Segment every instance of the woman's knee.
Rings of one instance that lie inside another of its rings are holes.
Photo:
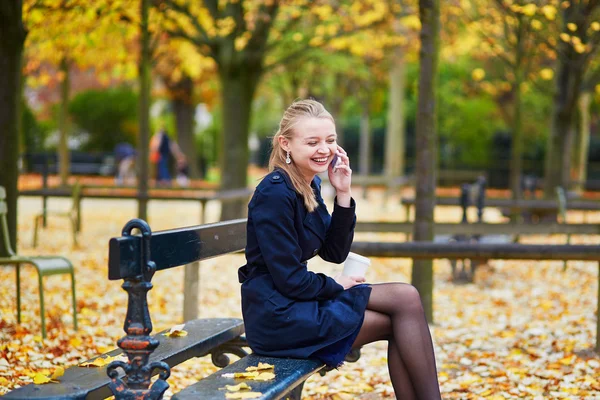
[[[424,312],[422,303],[420,295],[417,289],[413,285],[407,284],[399,283],[394,285],[394,296],[399,308],[399,311],[404,314],[409,313],[417,313],[421,314]]]

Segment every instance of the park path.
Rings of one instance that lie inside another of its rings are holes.
[[[450,273],[447,260],[435,261],[434,324],[432,328],[442,391],[446,399],[561,398],[600,399],[600,356],[589,357],[587,350],[594,344],[597,279],[597,265],[573,261],[563,273],[561,262],[494,261],[489,268],[481,268],[473,285],[455,285],[449,282]],[[39,313],[34,272],[28,269],[23,275],[24,324],[16,325],[13,268],[0,268],[0,393],[30,381],[33,371],[50,371],[57,365],[70,365],[114,347],[122,332],[126,298],[119,282],[107,281],[107,239],[119,235],[123,224],[137,213],[136,202],[129,200],[83,200],[83,228],[80,248],[72,250],[68,225],[56,218],[49,218],[49,228],[40,234],[41,246],[31,249],[33,215],[41,209],[41,199],[22,197],[19,201],[20,253],[25,254],[60,254],[68,256],[76,266],[78,304],[81,330],[72,332],[67,296],[70,282],[58,276],[47,278],[49,339],[42,341],[39,336]],[[355,365],[350,363],[321,377],[316,375],[306,383],[305,399],[373,399],[394,398],[387,373],[385,343],[364,347],[363,356]],[[239,293],[236,270],[243,262],[243,256],[233,255],[202,262],[200,317],[240,316]],[[182,268],[168,273],[157,273],[150,296],[154,332],[180,323],[182,304]],[[200,214],[198,205],[188,202],[166,202],[150,201],[149,224],[156,230],[196,224]],[[356,189],[358,220],[402,220],[403,212],[396,197],[383,201],[383,191],[372,190],[365,201]],[[410,282],[410,261],[405,259],[375,259],[366,279],[373,283],[391,281]],[[215,370],[207,358],[187,362],[172,373],[172,392]],[[405,240],[401,234],[356,234],[356,240]],[[459,208],[436,209],[437,221],[459,221]],[[309,264],[313,270],[331,274],[337,273],[339,266],[316,259]],[[527,241],[542,243],[563,243],[563,236],[531,237]],[[48,208],[67,210],[70,204],[67,199],[50,199]],[[218,203],[208,203],[207,223],[216,221],[219,211]],[[600,244],[600,236],[574,237],[574,243]],[[492,210],[486,210],[487,221],[498,221],[501,217]],[[590,222],[600,222],[600,213],[587,217]],[[331,193],[324,190],[326,204],[331,205]],[[568,218],[581,223],[581,215],[574,213]]]

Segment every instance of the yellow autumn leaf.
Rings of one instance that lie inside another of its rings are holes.
[[[245,370],[248,371],[258,371],[263,370],[274,369],[274,365],[273,365],[266,363],[259,362],[257,366],[251,366],[246,368]]]
[[[237,392],[243,390],[251,390],[251,388],[247,383],[243,382],[237,385],[226,385],[225,387],[228,391],[233,392]]]
[[[549,68],[545,68],[540,71],[540,77],[545,80],[550,80],[553,78],[554,74],[553,70]]]
[[[554,6],[550,5],[546,5],[541,8],[542,12],[546,18],[546,19],[550,20],[554,20],[556,16],[557,12],[557,10]]]
[[[242,372],[234,373],[234,378],[248,379],[252,379],[258,376],[260,372],[254,371],[250,372]]]
[[[106,356],[108,357],[99,357],[90,362],[85,362],[78,365],[81,367],[102,367],[109,364],[113,361],[119,360],[126,361],[128,361],[123,359],[125,357],[122,355],[114,357]]]
[[[485,76],[485,72],[484,70],[480,68],[477,68],[472,71],[472,79],[476,81],[481,81]]]
[[[50,378],[53,380],[56,380],[64,375],[64,368],[60,366],[55,369]]]
[[[234,392],[232,393],[226,393],[225,396],[226,399],[249,399],[258,398],[262,396],[262,393],[258,392]]]
[[[275,374],[271,372],[261,372],[257,377],[253,378],[253,380],[262,381],[266,381],[271,380],[275,378]]]
[[[168,337],[182,337],[187,336],[188,332],[183,329],[185,325],[186,324],[180,324],[172,327],[169,332],[165,333],[164,335]]]
[[[521,12],[526,15],[529,16],[533,16],[535,13],[537,9],[537,7],[535,4],[531,3],[529,3],[521,8]]]
[[[568,22],[567,27],[570,31],[575,32],[577,29],[577,25],[574,23],[569,23]]]
[[[36,384],[46,384],[52,382],[52,379],[49,377],[41,373],[36,373],[33,378],[33,383]]]
[[[73,348],[79,348],[82,344],[83,343],[81,339],[77,337],[74,337],[69,340],[69,345]]]

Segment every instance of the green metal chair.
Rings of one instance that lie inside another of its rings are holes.
[[[38,237],[38,230],[46,215],[51,215],[68,218],[71,224],[73,241],[73,247],[78,247],[77,237],[80,230],[80,208],[82,185],[77,181],[72,188],[72,208],[68,211],[51,211],[43,210],[42,213],[35,215],[34,219],[33,242],[33,248],[37,247]]]
[[[20,272],[21,264],[30,264],[34,266],[38,273],[41,323],[42,331],[42,336],[46,338],[45,310],[44,303],[43,280],[44,276],[63,274],[69,274],[71,277],[73,316],[74,329],[77,330],[77,316],[75,290],[75,284],[74,269],[71,263],[67,258],[59,256],[34,256],[30,257],[17,255],[11,246],[8,231],[6,193],[4,187],[0,186],[0,220],[4,245],[8,257],[0,257],[0,265],[15,265],[16,269],[17,303],[17,322],[21,323]]]

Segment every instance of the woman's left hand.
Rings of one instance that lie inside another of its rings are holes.
[[[335,166],[329,166],[328,173],[330,183],[336,190],[337,194],[348,193],[350,192],[351,180],[352,171],[350,167],[349,159],[345,150],[341,147],[337,145],[337,152],[338,160]]]

